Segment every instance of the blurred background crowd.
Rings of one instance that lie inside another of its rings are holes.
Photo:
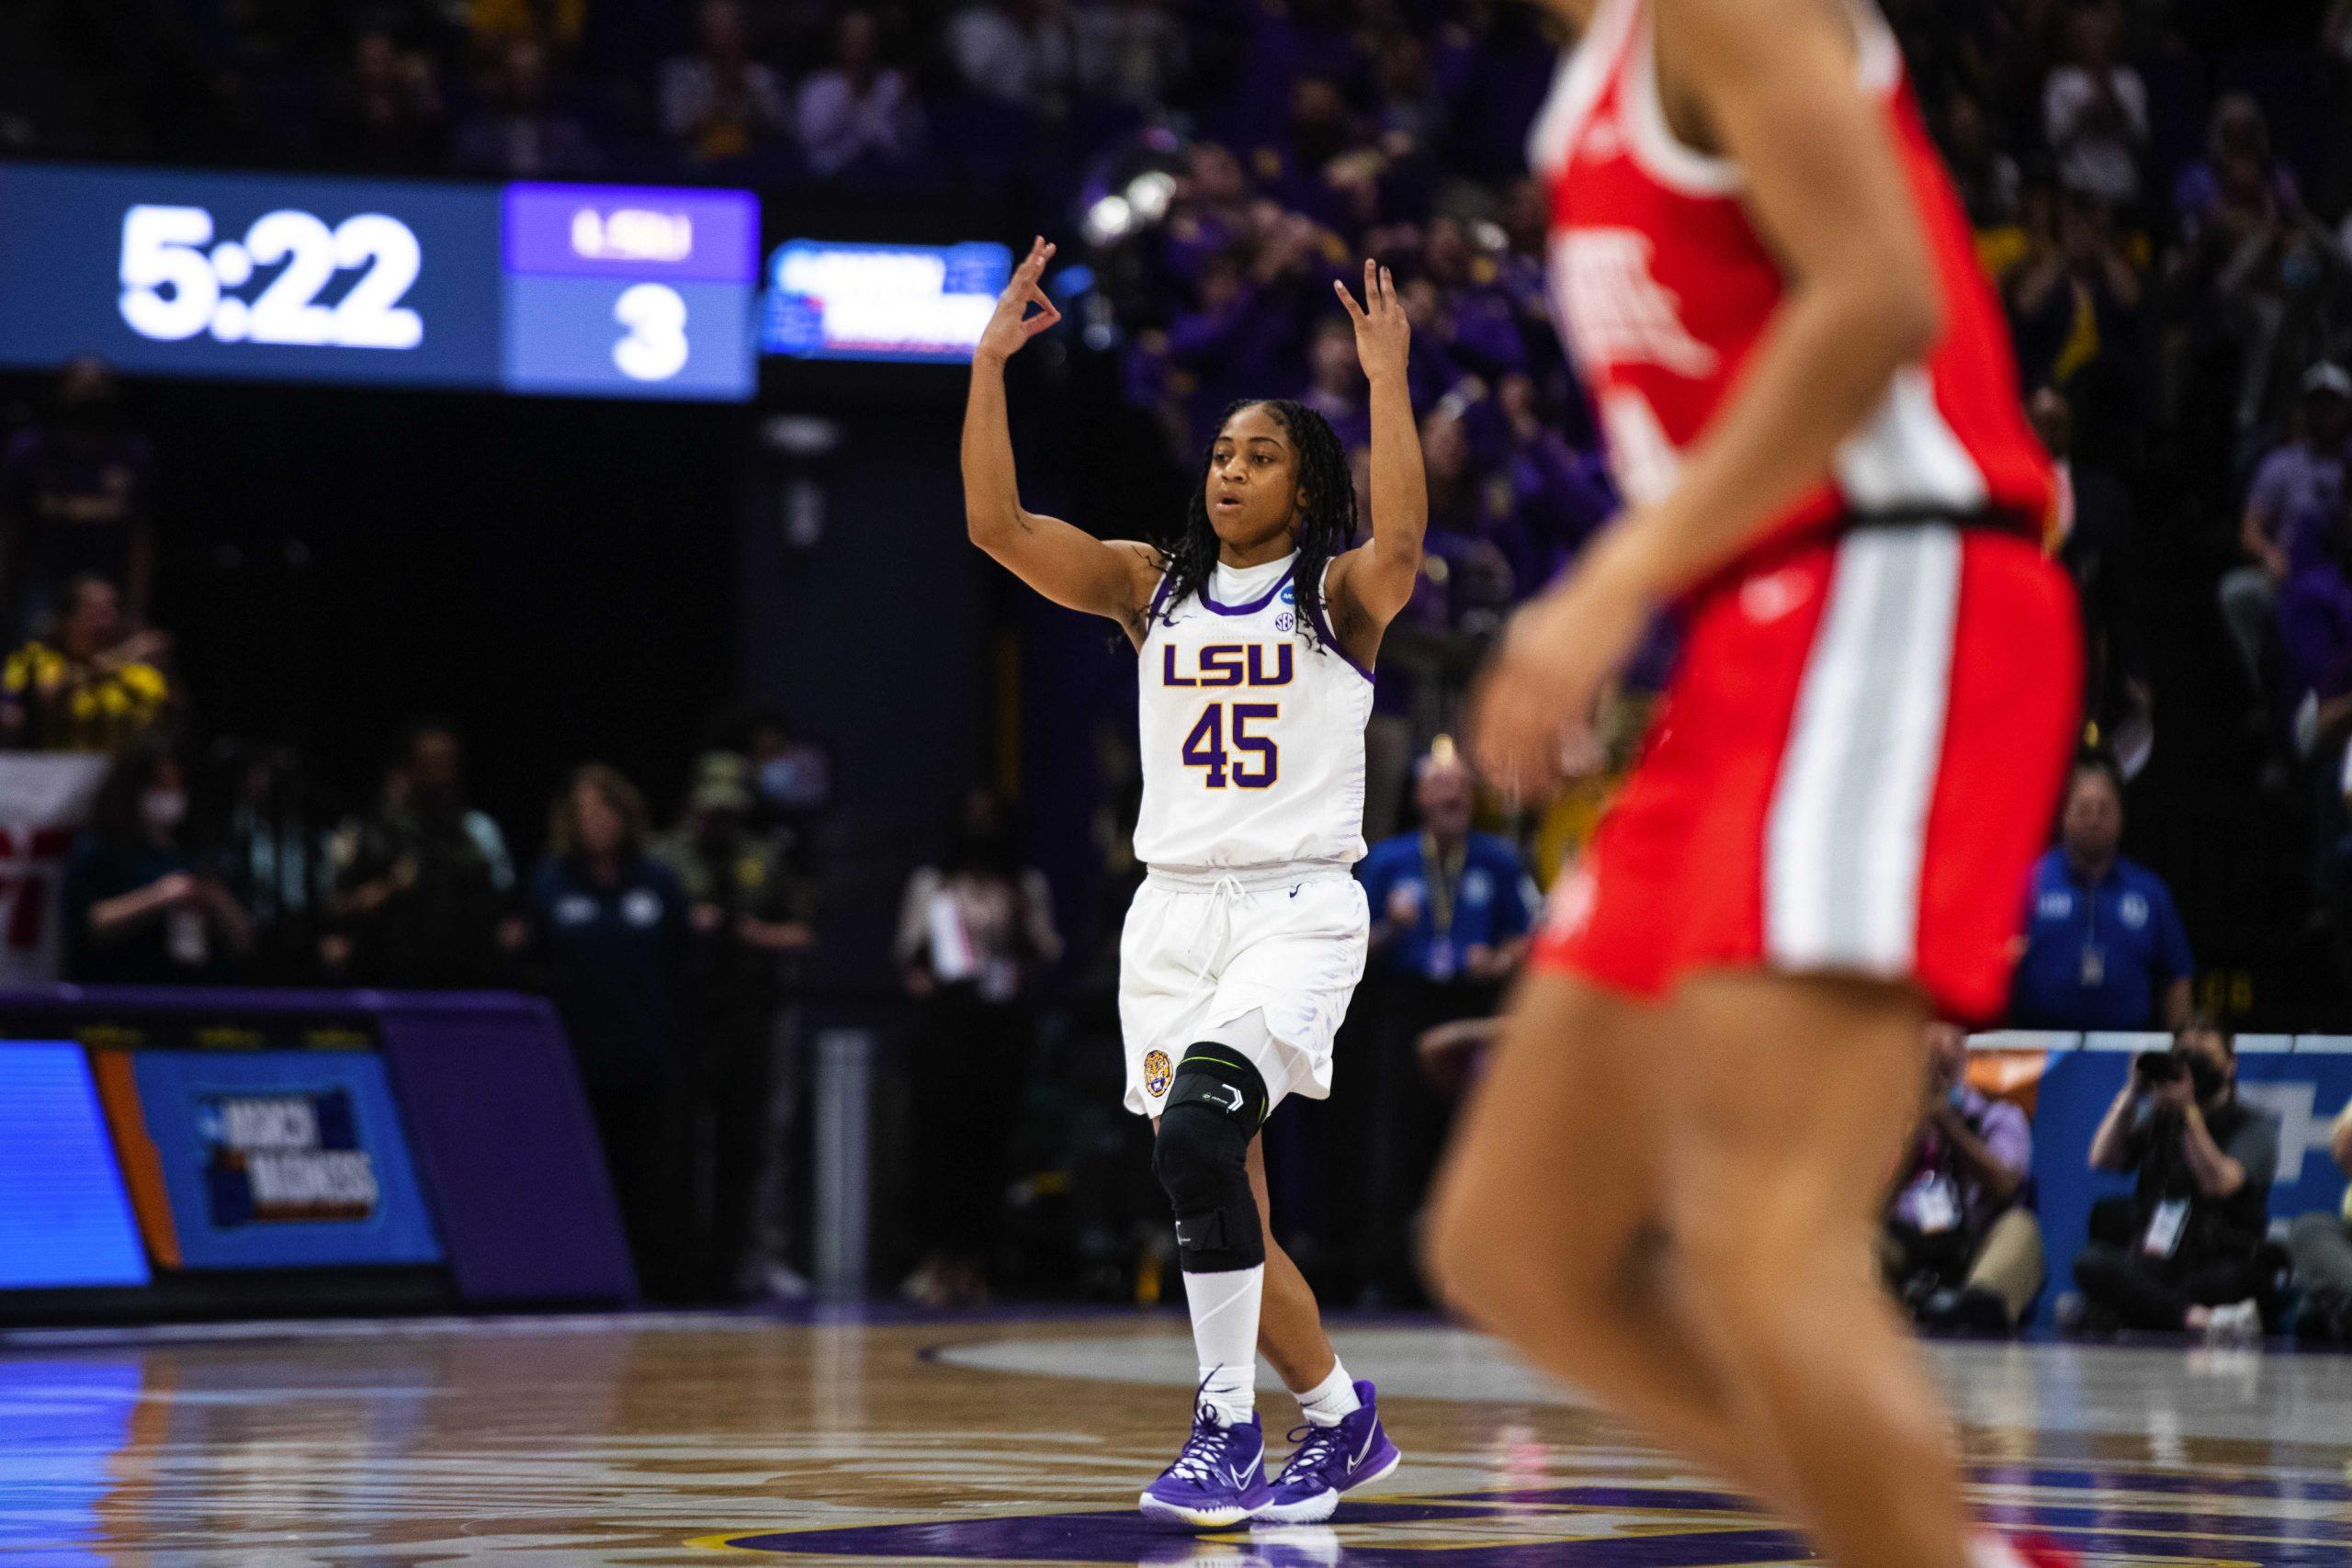
[[[1328,285],[1373,254],[1396,269],[1414,323],[1413,390],[1433,495],[1425,581],[1380,657],[1367,822],[1376,951],[1332,1101],[1279,1123],[1274,1201],[1301,1263],[1339,1300],[1416,1299],[1405,1230],[1460,1080],[1549,882],[1585,838],[1672,653],[1663,627],[1615,700],[1592,778],[1538,811],[1483,793],[1449,742],[1481,649],[1513,604],[1551,579],[1615,507],[1595,430],[1545,307],[1546,193],[1522,153],[1563,40],[1534,7],[1477,0],[991,0],[964,6],[814,0],[30,0],[0,12],[0,154],[380,174],[735,183],[897,225],[935,205],[1064,243],[1052,288],[1069,319],[1015,378],[1017,434],[1035,502],[1113,536],[1171,525],[1218,410],[1243,394],[1301,397],[1363,458],[1365,392]],[[905,1290],[931,1303],[1012,1289],[1151,1296],[1166,1264],[1136,1126],[1117,1111],[1111,990],[1137,781],[1127,684],[1091,641],[986,584],[981,647],[1026,652],[1032,701],[983,762],[935,784],[928,839],[849,786],[873,738],[839,722],[793,727],[825,671],[689,680],[628,742],[360,705],[368,745],[325,704],[288,714],[248,696],[332,644],[255,633],[339,611],[299,536],[268,545],[284,586],[216,609],[223,572],[253,578],[253,542],[182,541],[171,473],[175,411],[89,361],[44,384],[16,382],[0,458],[0,743],[113,757],[92,823],[63,865],[70,978],[544,988],[571,1028],[650,1280],[668,1295],[793,1292],[804,1005],[859,990],[891,1021]],[[2085,773],[2037,886],[2016,1021],[2052,1028],[2186,1027],[2194,1010],[2270,1028],[2342,1024],[2352,998],[2352,0],[1887,0],[1929,122],[1952,165],[2063,488],[2049,542],[2081,583],[2091,644]],[[914,560],[961,548],[944,513]],[[1074,769],[1089,781],[1076,796],[1022,785]],[[573,608],[644,609],[619,583]],[[2101,964],[2076,961],[2105,914]]]

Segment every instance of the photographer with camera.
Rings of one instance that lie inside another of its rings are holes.
[[[1928,1077],[1923,1114],[1883,1224],[1881,1258],[1889,1280],[1908,1313],[1924,1326],[1999,1334],[2012,1330],[2042,1284],[2045,1272],[2041,1229],[2032,1210],[2022,1201],[2031,1161],[2032,1135],[2025,1112],[2015,1104],[1987,1097],[1966,1082],[1968,1043],[1960,1027],[1938,1021],[1928,1027]]]
[[[2137,1173],[2134,1196],[2104,1200],[2092,1209],[2089,1244],[2076,1258],[2075,1271],[2086,1303],[2085,1326],[2201,1332],[2213,1341],[2250,1340],[2260,1334],[2258,1256],[2267,1234],[2267,1202],[2278,1159],[2280,1127],[2275,1114],[2244,1103],[2237,1095],[2235,1045],[2227,1030],[2200,1019],[2181,1032],[2172,1051],[2143,1054],[2091,1141],[2090,1164],[2097,1170]]]

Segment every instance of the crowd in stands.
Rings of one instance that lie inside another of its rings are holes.
[[[423,717],[398,735],[369,799],[338,798],[295,748],[209,737],[172,676],[172,638],[146,623],[153,547],[149,446],[125,421],[120,387],[106,366],[85,359],[64,368],[41,409],[0,442],[0,604],[14,648],[0,664],[0,750],[86,758],[84,825],[57,868],[62,977],[89,984],[358,986],[398,989],[538,988],[553,998],[572,1044],[648,1288],[662,1298],[731,1299],[806,1290],[791,1265],[792,1212],[786,1165],[797,1091],[794,1036],[800,960],[816,943],[818,903],[810,828],[831,795],[828,759],[769,712],[719,719],[671,828],[657,833],[639,788],[608,766],[581,766],[555,799],[537,864],[520,864],[504,828],[470,800],[464,739],[447,721]]]
[[[1534,7],[1482,0],[979,0],[962,6],[776,0],[37,1],[0,17],[0,152],[398,174],[731,181],[913,200],[928,191],[985,192],[1064,244],[1073,345],[1113,359],[1123,394],[1186,477],[1228,400],[1287,394],[1322,412],[1362,463],[1369,426],[1352,347],[1328,287],[1371,255],[1394,268],[1415,327],[1412,389],[1432,494],[1425,581],[1382,649],[1366,827],[1377,954],[1348,1043],[1358,1098],[1334,1107],[1325,1145],[1354,1149],[1369,1227],[1335,1194],[1304,1206],[1363,1300],[1410,1298],[1408,1213],[1444,1122],[1442,1086],[1474,1070],[1480,1028],[1552,872],[1577,849],[1671,649],[1661,637],[1614,707],[1595,778],[1535,821],[1498,811],[1446,747],[1470,671],[1511,604],[1552,578],[1615,507],[1598,434],[1544,304],[1548,195],[1522,157],[1558,42]],[[2235,1103],[2228,1035],[2192,1025],[2190,930],[2160,873],[2120,854],[2126,800],[2165,733],[2240,721],[2265,789],[2307,823],[2312,909],[2352,953],[2352,2],[2199,0],[1886,0],[1928,123],[1952,166],[1984,268],[2009,316],[2032,418],[2062,472],[2050,543],[2081,584],[2089,635],[2088,729],[2104,760],[2074,776],[2059,840],[2036,871],[2014,1016],[2036,1026],[2184,1031],[2177,1072],[2133,1078],[2091,1155],[2140,1179],[2078,1267],[2087,1323],[2238,1331],[2243,1300],[2277,1311],[2259,1226],[2263,1115]],[[629,780],[584,768],[554,804],[545,862],[518,869],[499,826],[468,805],[459,738],[428,721],[406,737],[371,804],[322,815],[285,752],[240,750],[219,788],[191,789],[169,638],[149,626],[152,461],[102,365],[70,369],[43,415],[0,447],[0,610],[16,627],[0,683],[0,744],[116,756],[73,877],[74,964],[88,977],[248,975],[390,985],[541,984],[564,1006],[640,1238],[676,1235],[651,1171],[707,1147],[703,1225],[741,1239],[774,1224],[761,1117],[790,1092],[788,1054],[763,1053],[815,919],[795,829],[826,795],[823,759],[775,724],[752,725],[700,762],[677,827],[659,836]],[[976,794],[940,856],[909,884],[895,957],[911,1003],[914,1146],[984,1179],[930,1169],[910,1294],[951,1303],[986,1292],[1013,1156],[953,1136],[924,1082],[1014,1096],[1070,956],[1001,800]],[[1888,1272],[1923,1318],[1964,1327],[2015,1325],[2043,1282],[2024,1177],[2032,1131],[2015,1108],[1970,1088],[1945,1034],[1889,1227]],[[2158,688],[2156,583],[2190,584],[2235,655],[2218,709]],[[2316,1216],[2292,1233],[2312,1331],[2341,1332],[2352,1296],[2352,1236]],[[671,1275],[771,1268],[781,1257],[741,1241]],[[699,1142],[645,1120],[656,1100],[705,1125]]]
[[[100,776],[85,827],[62,872],[65,978],[96,985],[300,984],[409,989],[537,988],[553,999],[575,1054],[649,1289],[661,1296],[727,1299],[804,1289],[789,1266],[782,1164],[796,1092],[794,1021],[802,958],[817,942],[818,888],[802,829],[823,798],[763,789],[745,745],[751,733],[782,727],[762,716],[701,757],[675,825],[657,834],[644,795],[619,772],[594,762],[579,768],[551,804],[543,856],[519,871],[499,824],[468,802],[463,743],[447,724],[422,720],[402,736],[373,805],[334,819],[304,810],[299,764],[285,754],[228,755],[201,787],[192,782],[185,737],[161,728],[119,744]]]

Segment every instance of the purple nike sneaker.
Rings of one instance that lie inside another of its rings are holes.
[[[1272,1487],[1272,1500],[1258,1511],[1259,1519],[1285,1523],[1312,1523],[1329,1518],[1343,1493],[1386,1477],[1398,1466],[1402,1455],[1382,1428],[1376,1407],[1376,1390],[1372,1382],[1359,1379],[1352,1384],[1362,1405],[1333,1426],[1308,1425],[1288,1435],[1299,1444]]]
[[[1139,1497],[1139,1507],[1146,1517],[1202,1529],[1224,1528],[1255,1516],[1273,1495],[1263,1472],[1264,1440],[1261,1423],[1254,1415],[1247,1421],[1226,1426],[1207,1404],[1199,1404],[1191,1435],[1178,1458]]]

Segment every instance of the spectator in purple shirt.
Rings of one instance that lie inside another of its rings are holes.
[[[2030,1122],[2018,1106],[1985,1096],[1966,1081],[1968,1053],[1965,1036],[1956,1025],[1938,1021],[1928,1030],[1929,1066],[1924,1111],[1884,1220],[1881,1260],[1911,1315],[1926,1325],[2002,1334],[2015,1328],[2042,1284],[2045,1272],[2041,1235],[2036,1216],[2021,1200],[2032,1163]]]
[[[1200,142],[1189,147],[1160,246],[1162,265],[1172,277],[1195,287],[1209,261],[1235,247],[1252,231],[1250,180],[1232,151],[1216,142]]]
[[[1426,557],[1442,563],[1450,624],[1456,631],[1483,632],[1498,625],[1519,586],[1503,540],[1516,536],[1509,479],[1475,461],[1470,433],[1472,417],[1486,412],[1472,398],[1458,392],[1442,400],[1420,423],[1430,498],[1430,527],[1425,542]]]
[[[2330,547],[2312,564],[2296,570],[2280,592],[2278,604],[2279,635],[2284,650],[2290,699],[2295,704],[2294,736],[2299,752],[2307,756],[2319,747],[2334,745],[2352,725],[2352,514],[2339,496],[2332,519]]]
[[[2298,207],[2301,196],[2293,172],[2274,159],[2268,123],[2260,105],[2250,94],[2235,92],[2223,95],[2215,104],[2209,122],[2206,155],[2184,168],[2175,183],[2174,208],[2183,233],[2193,241],[2224,198],[2222,171],[2235,159],[2250,159],[2267,174],[2274,198],[2282,209]]]
[[[1299,400],[1325,418],[1348,451],[1369,446],[1371,434],[1364,379],[1358,364],[1351,323],[1327,315],[1317,318],[1310,333],[1307,355],[1308,382]]]
[[[2320,562],[2327,553],[2329,528],[2344,501],[2347,440],[2352,434],[2352,375],[2334,364],[2319,364],[2304,373],[2296,434],[2261,460],[2249,488],[2240,524],[2240,545],[2249,561],[2225,573],[2219,587],[2222,615],[2256,692],[2266,691],[2265,649],[2284,586],[2296,572]]]
[[[1212,437],[1222,409],[1253,389],[1295,381],[1306,299],[1326,269],[1321,249],[1324,232],[1306,218],[1267,205],[1259,217],[1260,234],[1250,250],[1228,252],[1204,268],[1196,308],[1179,313],[1170,324],[1167,351],[1170,366],[1185,373],[1192,385],[1186,421],[1204,444]]]
[[[1512,299],[1498,284],[1498,270],[1491,258],[1479,253],[1471,239],[1468,226],[1457,214],[1441,213],[1430,221],[1424,243],[1424,266],[1448,303],[1442,325],[1449,352],[1464,368],[1490,378],[1524,367],[1528,361],[1527,344]]]
[[[1432,279],[1423,276],[1406,282],[1400,296],[1413,328],[1415,350],[1407,374],[1414,409],[1426,412],[1463,381],[1465,373],[1448,347],[1455,333],[1445,294]]]
[[[1221,121],[1253,145],[1278,132],[1295,85],[1304,79],[1321,76],[1344,89],[1359,85],[1364,73],[1362,48],[1351,25],[1350,7],[1338,0],[1245,0],[1234,8],[1247,13],[1250,20],[1238,69],[1233,75],[1231,94],[1219,112]]]
[[[881,61],[879,28],[871,12],[850,9],[840,14],[833,35],[834,62],[830,68],[813,73],[801,85],[797,104],[797,128],[804,154],[814,172],[828,178],[867,175],[885,177],[903,169],[922,142],[922,123],[910,84],[903,73]]]
[[[1619,508],[1614,490],[1597,455],[1576,452],[1542,411],[1534,380],[1521,372],[1502,378],[1495,400],[1508,444],[1501,461],[1511,488],[1511,510],[1517,526],[1510,539],[1501,541],[1522,592],[1533,592],[1546,582]]]
[[[1289,92],[1289,111],[1282,132],[1253,150],[1252,159],[1261,185],[1286,206],[1328,225],[1342,225],[1351,216],[1348,200],[1334,183],[1335,164],[1356,145],[1347,99],[1339,83],[1326,75],[1306,75],[1294,84]]]

